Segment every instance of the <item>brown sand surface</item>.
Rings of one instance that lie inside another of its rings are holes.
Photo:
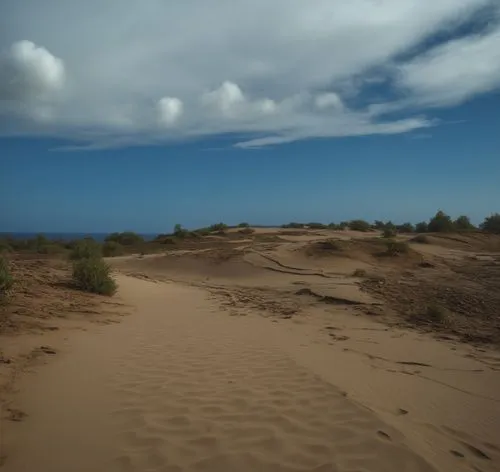
[[[483,362],[419,334],[382,329],[380,325],[340,312],[330,315],[330,331],[350,338],[331,346],[312,328],[329,313],[308,313],[316,321],[284,325],[259,316],[228,317],[203,289],[170,283],[158,283],[120,276],[122,300],[136,307],[137,312],[116,325],[94,327],[91,331],[74,334],[61,348],[61,356],[20,381],[18,403],[29,416],[26,420],[8,426],[4,446],[9,453],[3,470],[10,471],[215,471],[300,471],[367,470],[371,471],[498,470],[500,455],[496,435],[500,427],[500,405],[498,372],[488,369]]]

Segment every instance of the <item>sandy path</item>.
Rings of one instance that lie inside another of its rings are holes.
[[[362,406],[334,386],[332,370],[342,370],[341,362],[332,365],[334,358],[321,346],[259,316],[230,317],[201,289],[120,277],[121,292],[124,300],[135,305],[138,311],[119,324],[72,336],[66,352],[24,379],[20,386],[19,403],[30,415],[26,421],[9,427],[6,448],[8,456],[4,471],[9,472],[37,472],[192,471],[222,472],[229,471],[416,471],[437,470],[444,464],[454,470],[472,470],[469,466],[479,462],[483,470],[495,470],[492,451],[488,451],[489,459],[474,455],[462,458],[449,454],[445,460],[427,444],[413,449],[416,440],[404,434],[397,423],[383,420],[384,415]],[[346,374],[352,365],[345,364],[344,382],[359,390],[362,382]],[[430,451],[425,460],[417,451],[426,451]],[[374,383],[374,391],[380,393],[379,385]],[[369,395],[371,386],[363,392]]]

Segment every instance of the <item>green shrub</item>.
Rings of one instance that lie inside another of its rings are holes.
[[[412,223],[406,222],[408,223],[403,223],[402,225],[398,225],[396,226],[396,230],[401,233],[413,233],[415,230],[415,228]]]
[[[8,293],[12,286],[14,281],[10,271],[8,262],[6,258],[0,255],[0,299],[5,297]]]
[[[42,254],[60,254],[64,252],[65,252],[65,247],[62,245],[55,243],[48,243],[37,247],[37,253]]]
[[[393,238],[395,237],[397,233],[395,229],[389,228],[385,228],[383,231],[383,238]]]
[[[98,257],[76,259],[73,264],[73,279],[78,288],[85,291],[105,295],[113,295],[117,289],[116,283],[110,275],[111,269],[109,265],[105,263],[103,259]]]
[[[237,225],[239,226],[237,227],[242,228],[248,228],[250,226],[249,223],[243,222]]]
[[[282,225],[282,228],[296,229],[300,229],[304,228],[305,225],[302,223],[293,222],[286,224]]]
[[[360,231],[365,232],[370,231],[371,227],[369,223],[363,220],[351,220],[348,225],[351,230],[356,231]]]
[[[454,226],[457,231],[468,231],[475,230],[476,228],[470,221],[469,217],[465,216],[466,215],[461,215],[453,222]]]
[[[387,246],[386,255],[393,256],[397,256],[401,254],[405,254],[409,252],[409,247],[407,243],[403,241],[399,241],[391,240],[387,242]]]
[[[311,229],[326,229],[327,227],[328,226],[322,223],[314,222],[310,222],[312,223],[307,223],[307,227]]]
[[[219,233],[224,231],[228,229],[228,226],[225,224],[221,222],[222,223],[217,223],[210,226],[209,228],[210,232],[217,232]]]
[[[6,239],[1,239],[0,242],[0,255],[4,253],[8,253],[13,251],[13,249],[12,247]]]
[[[416,224],[415,228],[415,232],[419,233],[423,233],[428,232],[428,223],[426,222],[420,222]]]
[[[84,239],[86,240],[77,241],[74,246],[70,254],[70,260],[76,260],[94,258],[99,258],[102,254],[101,247],[98,243],[91,239]]]
[[[447,324],[449,321],[449,315],[447,311],[442,307],[438,305],[429,305],[426,310],[426,311],[423,315],[424,319],[432,323],[443,324]]]
[[[109,240],[103,244],[102,249],[102,255],[105,257],[114,257],[122,255],[124,253],[124,249],[122,245],[115,241]]]
[[[429,221],[428,228],[428,232],[453,232],[455,228],[453,222],[449,216],[442,211],[438,211],[434,217]]]
[[[144,238],[140,235],[133,232],[127,231],[125,232],[116,232],[109,235],[105,238],[105,242],[115,242],[121,245],[130,245],[139,244],[144,242]]]
[[[410,240],[413,242],[423,244],[428,244],[430,243],[429,239],[426,235],[422,234],[420,234]]]
[[[481,225],[481,229],[487,232],[493,233],[500,234],[500,215],[499,213],[495,213],[486,218],[485,219],[483,223]]]

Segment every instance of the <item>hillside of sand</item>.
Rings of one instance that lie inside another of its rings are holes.
[[[42,264],[32,264],[25,276],[38,279],[36,302],[46,316],[32,317],[36,301],[21,297],[15,302],[25,310],[9,323],[14,333],[2,335],[2,347],[14,334],[18,348],[26,341],[20,321],[30,322],[31,337],[39,328],[38,339],[51,349],[50,361],[17,378],[9,405],[10,421],[4,422],[5,471],[256,471],[353,471],[498,470],[500,462],[500,354],[498,350],[498,300],[492,287],[498,287],[498,240],[482,235],[430,237],[424,242],[408,242],[408,248],[389,252],[386,243],[373,233],[267,230],[248,235],[218,235],[169,245],[162,254],[129,256],[111,259],[121,289],[112,306],[97,304],[111,300],[79,295],[65,284],[62,272],[52,273],[55,279],[45,280]],[[79,328],[41,331],[43,326],[60,323],[55,315],[66,313],[72,307]],[[118,323],[83,323],[78,310],[91,301],[91,320],[113,319],[111,310],[123,314]],[[47,308],[46,300],[55,295],[76,302]],[[17,262],[20,271],[28,262]]]

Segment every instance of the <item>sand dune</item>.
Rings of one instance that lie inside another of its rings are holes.
[[[455,336],[436,337],[392,323],[382,300],[360,289],[360,279],[352,275],[353,268],[382,269],[388,274],[413,268],[417,278],[420,259],[413,254],[399,260],[402,270],[391,260],[378,260],[357,242],[352,253],[312,254],[304,235],[295,243],[266,244],[182,250],[165,255],[114,258],[120,290],[117,301],[131,313],[115,325],[90,325],[86,331],[52,333],[53,361],[20,378],[14,406],[27,415],[24,421],[5,423],[2,445],[7,457],[2,469],[8,472],[193,471],[223,472],[238,471],[498,471],[500,466],[500,353],[491,347],[462,344]],[[449,250],[430,245],[445,258]],[[394,285],[404,295],[404,285]]]

